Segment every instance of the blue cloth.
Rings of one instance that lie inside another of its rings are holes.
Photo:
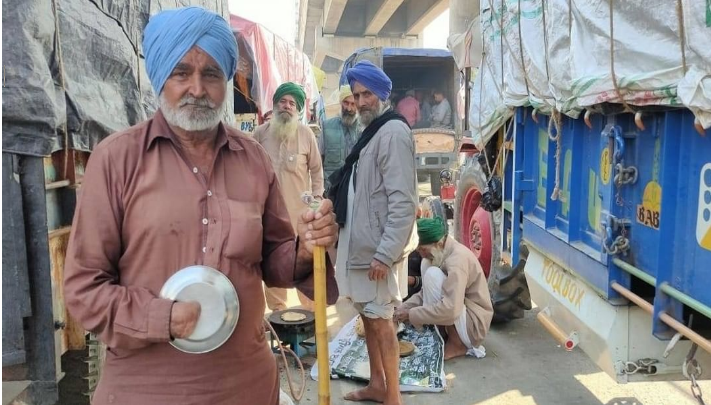
[[[238,56],[237,45],[234,35],[227,21],[219,15],[200,7],[192,6],[163,11],[151,17],[144,31],[143,48],[147,72],[156,95],[160,94],[166,81],[175,67],[189,51],[192,47],[196,45],[212,57],[219,65],[228,80],[232,79],[236,70]]]
[[[359,62],[351,68],[346,71],[346,76],[352,89],[356,81],[358,82],[367,88],[381,100],[386,101],[390,95],[392,88],[392,83],[389,77],[378,67],[368,60],[364,60]]]

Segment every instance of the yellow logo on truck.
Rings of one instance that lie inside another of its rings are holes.
[[[699,200],[696,235],[699,244],[703,249],[711,250],[711,163],[707,163],[702,169],[700,175]]]
[[[610,156],[610,148],[608,147],[603,149],[601,154],[600,161],[600,174],[603,185],[608,185],[610,181],[611,176],[612,166]]]
[[[637,206],[637,221],[644,225],[658,230],[660,223],[662,187],[654,180],[647,183],[644,190],[642,204]]]

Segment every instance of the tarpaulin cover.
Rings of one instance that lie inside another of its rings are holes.
[[[15,1],[3,0],[2,30],[3,34],[3,130],[3,151],[27,155],[46,156],[64,147],[65,133],[71,148],[89,151],[102,139],[114,132],[126,128],[150,117],[156,110],[156,99],[146,74],[141,53],[142,34],[150,15],[164,9],[193,5],[199,5],[225,16],[229,15],[228,0],[170,0],[131,1],[127,0],[73,0],[49,1],[31,0]],[[225,108],[232,109],[230,100]]]
[[[705,128],[711,127],[711,2],[707,0],[687,1],[651,0],[618,1],[606,2],[575,0],[524,1],[482,0],[480,9],[483,56],[471,96],[470,123],[477,145],[487,142],[495,132],[513,113],[512,107],[529,105],[547,113],[554,109],[575,118],[585,109],[604,103],[626,104],[629,109],[652,105],[690,108]]]
[[[482,58],[482,44],[480,30],[480,19],[477,15],[464,33],[457,33],[453,34],[448,38],[447,43],[448,49],[451,51],[459,70],[463,70],[469,67],[478,68]]]
[[[319,94],[309,58],[290,43],[274,34],[263,26],[238,16],[232,15],[230,23],[240,46],[240,53],[239,72],[249,71],[252,79],[251,97],[257,106],[261,114],[273,109],[272,97],[278,86],[287,81],[291,81],[302,85],[306,93],[306,117],[309,118],[309,107],[318,100]],[[247,52],[242,52],[243,48]]]

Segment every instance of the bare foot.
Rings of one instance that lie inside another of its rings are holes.
[[[350,401],[372,401],[380,403],[384,402],[386,395],[386,389],[383,387],[375,387],[368,385],[366,387],[349,393],[344,396],[344,399]]]
[[[449,344],[451,343],[447,342],[444,348],[444,360],[448,360],[466,355],[467,349],[465,346],[461,345]]]

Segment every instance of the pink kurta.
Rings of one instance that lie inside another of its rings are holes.
[[[109,137],[98,144],[91,156],[82,185],[67,256],[64,291],[69,311],[86,329],[97,333],[108,348],[103,374],[93,399],[95,405],[114,404],[138,405],[181,404],[269,405],[278,403],[278,381],[275,361],[266,343],[262,325],[264,312],[262,280],[271,286],[299,288],[311,297],[313,282],[309,269],[296,265],[297,241],[269,158],[254,140],[234,129],[220,125],[211,175],[207,178],[182,155],[162,115],[159,111],[154,118]],[[235,286],[240,302],[239,321],[232,337],[217,350],[204,354],[186,354],[169,345],[169,319],[172,302],[156,297],[165,281],[179,269],[196,264],[211,266],[226,274]],[[331,271],[328,282],[330,302],[338,298],[335,280]]]

